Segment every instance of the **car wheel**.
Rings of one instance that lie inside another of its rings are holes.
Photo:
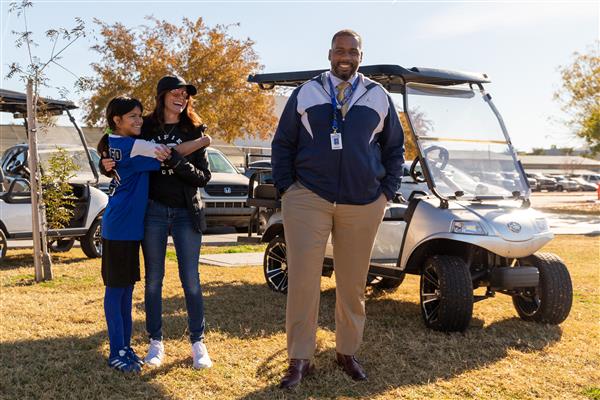
[[[102,256],[102,248],[101,225],[101,218],[98,218],[93,222],[85,236],[80,239],[81,247],[85,255],[90,258],[97,258]]]
[[[556,190],[559,192],[563,192],[563,186],[559,185],[556,187]]]
[[[270,241],[265,251],[264,261],[263,263],[265,279],[269,288],[276,292],[286,294],[288,287],[287,255],[285,239],[282,236],[278,236]]]
[[[392,290],[398,288],[401,284],[405,278],[405,274],[402,274],[400,278],[397,279],[378,276],[368,275],[367,280],[367,285],[372,286],[377,289],[382,290]]]
[[[453,256],[436,255],[427,259],[421,278],[420,287],[420,299],[422,316],[427,327],[435,330],[448,332],[457,331],[465,331],[468,327],[472,316],[473,302],[473,288],[470,271],[463,259]]]
[[[559,257],[551,253],[537,253],[528,257],[520,259],[521,265],[529,265],[538,268],[539,274],[539,283],[537,287],[529,289],[518,295],[513,296],[513,304],[518,314],[524,320],[552,324],[559,324],[566,319],[570,311],[572,304],[572,282],[567,268]]]
[[[48,248],[53,252],[66,252],[70,250],[73,246],[75,242],[75,239],[52,239],[48,241]]]
[[[7,243],[7,239],[5,234],[3,230],[1,228],[0,231],[0,260],[3,260],[7,252],[7,247],[8,247]]]

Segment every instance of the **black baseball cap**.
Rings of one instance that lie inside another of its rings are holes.
[[[187,83],[184,79],[178,76],[172,75],[167,75],[162,77],[159,81],[157,85],[157,96],[164,91],[185,87],[188,95],[193,96],[197,94],[197,90],[195,86]]]

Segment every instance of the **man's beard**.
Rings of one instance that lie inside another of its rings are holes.
[[[336,76],[341,79],[346,81],[355,74],[358,69],[358,66],[350,62],[351,66],[351,67],[349,71],[348,70],[344,70],[342,71],[338,68],[337,64],[333,66],[332,70],[335,76]]]

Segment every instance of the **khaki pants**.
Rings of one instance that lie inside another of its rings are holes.
[[[283,219],[287,249],[288,287],[286,318],[287,345],[289,358],[310,359],[314,354],[316,343],[316,335],[320,296],[320,281],[326,245],[331,232],[334,246],[334,262],[336,285],[336,351],[346,355],[354,355],[361,344],[366,316],[365,311],[365,287],[374,240],[379,226],[382,220],[387,201],[384,195],[372,203],[364,205],[343,205],[330,203],[296,182],[285,193],[282,200]]]

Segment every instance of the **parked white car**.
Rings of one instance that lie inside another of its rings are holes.
[[[564,190],[569,191],[577,191],[581,190],[581,188],[579,184],[574,180],[563,175],[552,175],[551,177],[555,179],[556,181],[556,190],[560,192]]]
[[[580,187],[582,191],[596,191],[597,189],[597,185],[587,181],[586,180],[579,176],[571,176],[568,178],[576,182]]]
[[[600,184],[600,174],[582,174],[581,177],[583,179],[587,182],[592,184],[596,185]]]
[[[79,240],[83,251],[90,258],[102,256],[101,229],[101,218],[108,202],[108,196],[96,187],[100,182],[91,151],[85,152],[87,144],[75,120],[71,118],[73,125],[69,127],[54,127],[38,125],[38,133],[37,142],[39,159],[42,173],[47,166],[46,162],[58,146],[67,149],[71,157],[80,168],[70,182],[75,197],[73,215],[67,227],[62,229],[53,229],[46,232],[53,251],[65,251],[71,248],[75,240]],[[7,239],[18,240],[31,240],[33,236],[32,231],[32,212],[28,162],[29,148],[28,144],[18,144],[7,149],[0,160],[0,259],[4,257],[7,251]],[[26,118],[27,111],[25,94],[0,88],[0,111]],[[65,112],[71,117],[70,110],[78,108],[71,101],[46,99],[42,99],[47,113],[58,116]]]
[[[252,210],[247,204],[249,179],[237,170],[222,152],[214,148],[208,148],[207,153],[212,177],[208,184],[203,188],[200,189],[201,196],[204,206],[207,226],[233,226],[239,231],[243,231],[247,229],[249,224],[249,220]]]
[[[74,194],[76,198],[74,212],[68,227],[61,229],[54,229],[47,232],[49,242],[53,242],[56,250],[69,250],[74,241],[78,240],[84,253],[90,258],[100,257],[102,253],[101,228],[101,218],[108,202],[108,196],[98,189],[86,184],[72,184]],[[29,182],[22,178],[16,178],[11,183],[9,187],[4,190],[0,190],[0,260],[4,257],[7,251],[7,240],[31,240],[33,236],[32,231],[32,209]]]

